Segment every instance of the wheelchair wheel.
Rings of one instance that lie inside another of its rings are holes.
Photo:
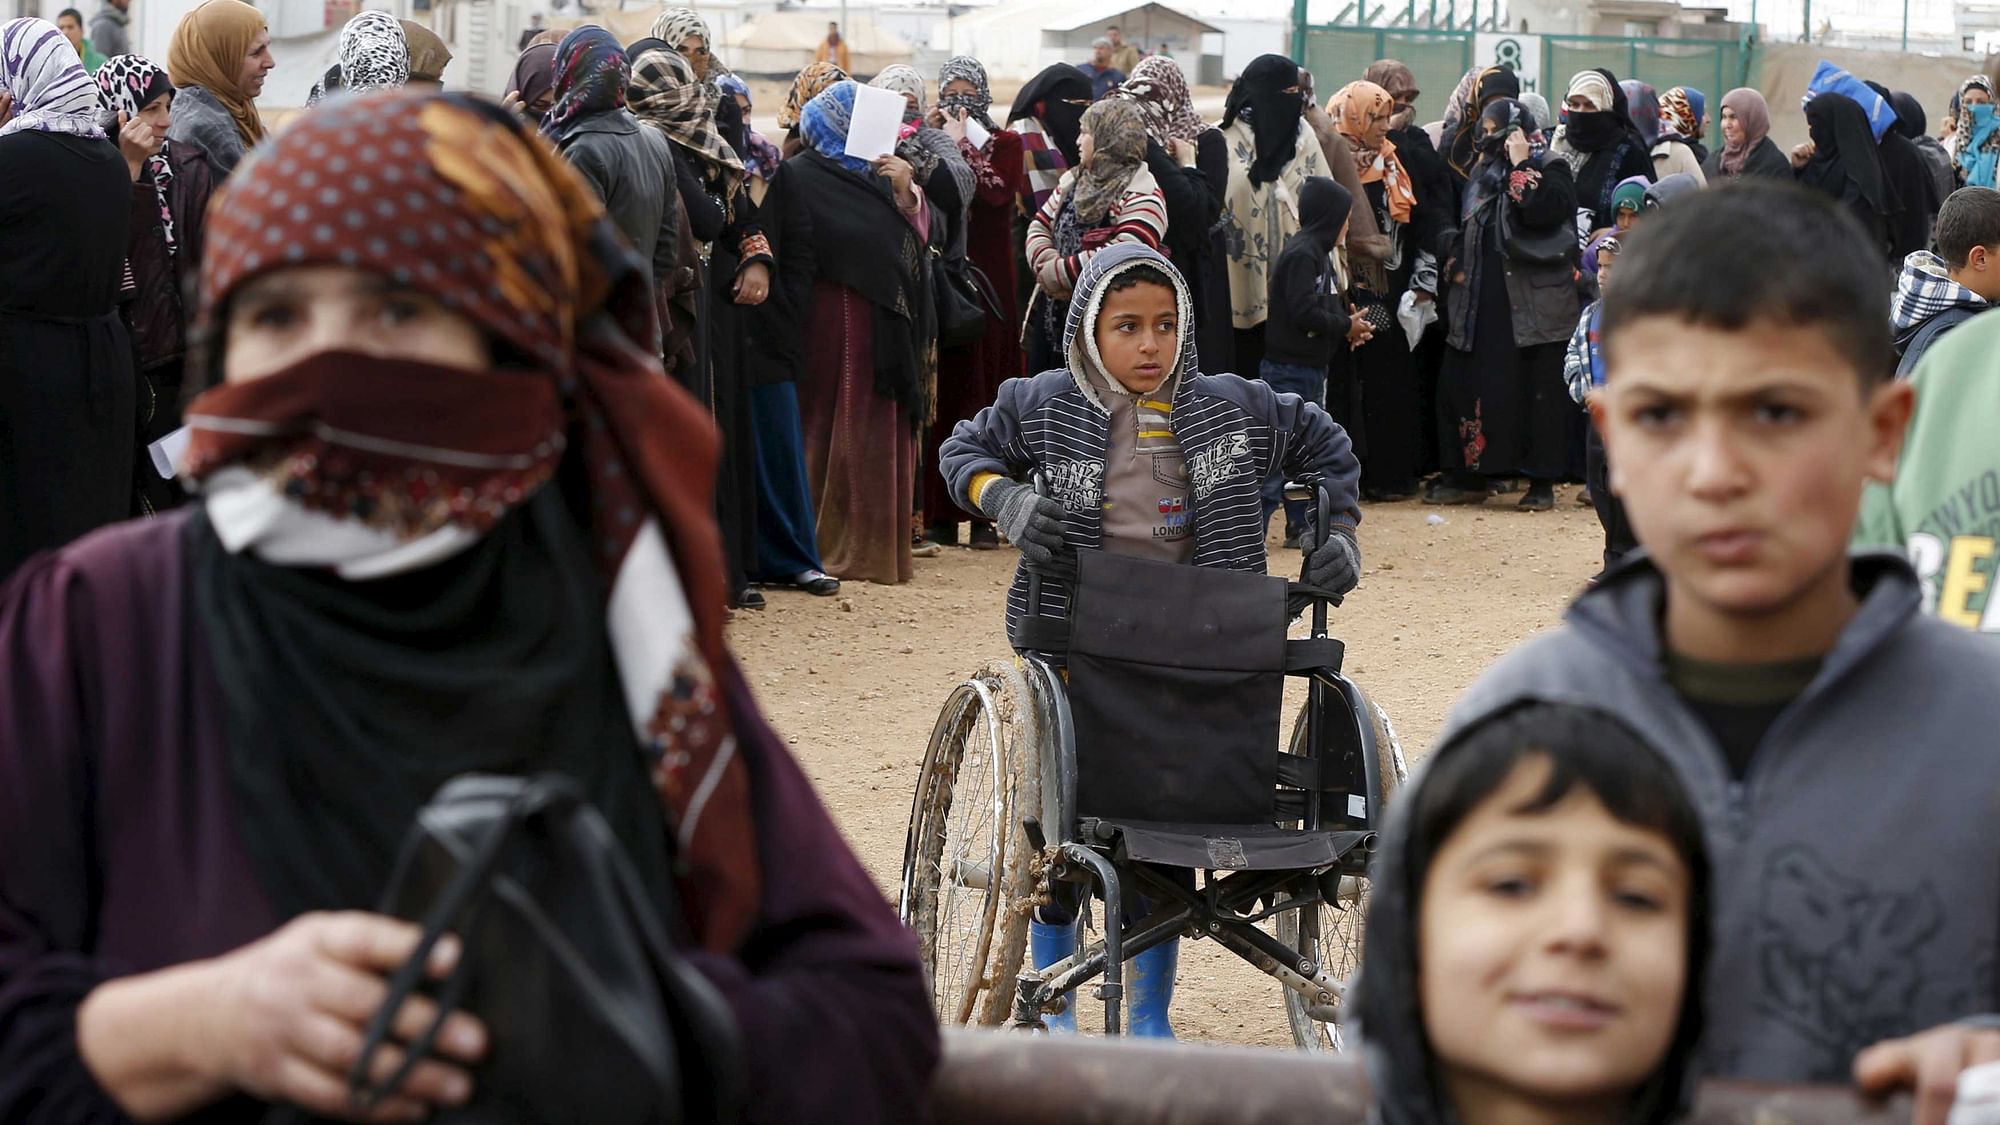
[[[1028,900],[1034,889],[1031,848],[1019,824],[1022,816],[1040,812],[1039,724],[1025,679],[1012,661],[991,663],[955,689],[937,720],[918,780],[907,838],[900,906],[901,918],[917,933],[938,1019],[946,1025],[1000,1025],[1008,1017],[1026,943]]]
[[[1344,982],[1350,979],[1361,962],[1363,930],[1369,894],[1368,880],[1364,875],[1341,878],[1336,902],[1317,907],[1317,934],[1300,937],[1301,911],[1289,911],[1275,918],[1277,940],[1319,961],[1326,972]],[[1341,1023],[1316,1020],[1309,1012],[1306,998],[1287,987],[1283,998],[1295,1043],[1304,1051],[1340,1051],[1346,1046],[1346,1035]],[[1386,805],[1406,778],[1407,769],[1398,739],[1384,710],[1372,701],[1366,702],[1383,790],[1381,800]],[[1305,713],[1303,706],[1294,725],[1291,742],[1294,753],[1304,751]]]

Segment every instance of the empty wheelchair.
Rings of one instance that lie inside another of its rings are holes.
[[[955,689],[938,718],[919,776],[908,831],[900,897],[901,916],[919,936],[939,1018],[948,1024],[1036,1027],[1075,1009],[1078,988],[1096,981],[1107,1034],[1125,1028],[1126,962],[1182,936],[1212,939],[1280,982],[1293,1039],[1304,1049],[1339,1049],[1342,984],[1359,962],[1371,838],[1406,767],[1389,720],[1341,670],[1342,644],[1326,632],[1329,597],[1263,574],[1175,565],[1096,552],[1078,552],[1067,627],[1017,631],[1017,659],[990,664]],[[1031,911],[1061,902],[1089,909],[1091,896],[1101,901],[1101,935],[1077,941],[1075,953],[1039,968],[1025,964]],[[1285,677],[1306,677],[1308,698],[1280,744]],[[1311,601],[1311,636],[1288,639],[1288,597]],[[1324,497],[1315,528],[1328,526]]]

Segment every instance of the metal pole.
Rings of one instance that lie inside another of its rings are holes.
[[[1904,0],[1902,18],[1901,50],[1907,53],[1909,46],[1909,28],[1910,6],[1909,0]]]
[[[1291,50],[1292,57],[1302,65],[1306,65],[1305,51],[1306,39],[1306,23],[1308,16],[1308,0],[1294,0],[1293,9],[1293,30]]]
[[[1809,43],[1813,42],[1811,16],[1811,0],[1804,0],[1803,14],[1804,34],[1802,42]]]

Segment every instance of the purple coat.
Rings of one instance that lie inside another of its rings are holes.
[[[18,1125],[123,1121],[123,1115],[90,1075],[75,1048],[77,1005],[100,981],[226,953],[273,930],[280,922],[254,874],[231,807],[218,689],[188,602],[185,511],[159,519],[116,525],[26,564],[0,594],[0,1119]],[[751,769],[764,880],[760,917],[734,958],[693,951],[689,957],[729,999],[740,1022],[750,1071],[750,1123],[922,1121],[939,1042],[914,944],[847,846],[798,767],[760,716],[734,666],[723,673],[742,752]],[[263,1110],[246,1104],[241,1119],[256,1120]]]

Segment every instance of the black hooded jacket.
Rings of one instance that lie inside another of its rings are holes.
[[[1416,839],[1416,812],[1427,783],[1438,775],[1437,762],[1459,751],[1476,728],[1467,728],[1434,750],[1387,803],[1387,816],[1370,864],[1370,890],[1366,918],[1367,957],[1348,988],[1345,1004],[1358,1025],[1362,1056],[1375,1104],[1372,1125],[1458,1125],[1461,1120],[1450,1100],[1424,1024],[1417,953],[1423,881],[1441,840],[1421,842]],[[1688,955],[1690,978],[1676,1032],[1662,1061],[1636,1093],[1625,1113],[1625,1125],[1665,1125],[1682,1120],[1699,1073],[1698,1050],[1703,1021],[1700,979],[1711,948],[1705,876],[1698,876]],[[1432,849],[1432,855],[1417,855],[1420,845]]]
[[[1327,368],[1345,342],[1350,320],[1331,260],[1342,228],[1349,217],[1353,201],[1349,192],[1332,178],[1315,176],[1303,182],[1299,207],[1301,228],[1288,238],[1272,269],[1269,316],[1265,325],[1266,359],[1274,362]]]

